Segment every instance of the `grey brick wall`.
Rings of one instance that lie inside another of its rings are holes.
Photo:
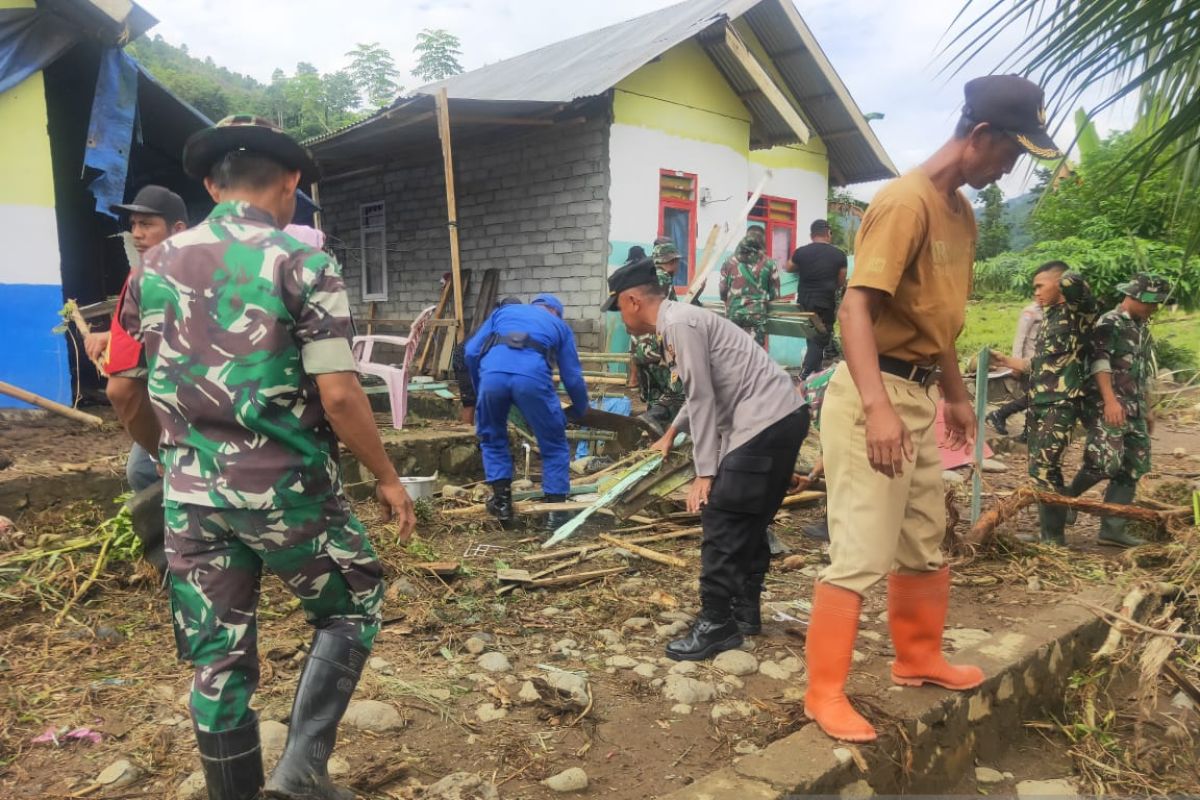
[[[483,145],[455,144],[456,190],[462,268],[473,273],[463,301],[468,315],[473,310],[485,269],[500,269],[499,296],[515,295],[527,300],[538,292],[553,292],[564,302],[567,317],[584,349],[599,349],[603,340],[603,324],[598,308],[606,292],[608,232],[608,114],[600,113],[581,123],[507,129],[501,140]],[[440,276],[450,270],[444,183],[440,157],[436,162],[412,166],[387,165],[380,171],[321,181],[322,224],[342,264],[355,317],[365,319],[368,305],[362,300],[362,264],[360,250],[360,205],[385,201],[389,299],[376,302],[376,318],[412,319],[423,307],[438,302]]]

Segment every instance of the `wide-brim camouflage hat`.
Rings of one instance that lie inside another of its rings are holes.
[[[1169,282],[1163,277],[1147,273],[1137,273],[1127,282],[1117,287],[1120,292],[1141,302],[1152,304],[1161,304],[1169,298],[1171,288]]]
[[[659,265],[682,258],[680,252],[676,245],[672,242],[666,242],[654,246],[652,258],[654,264]]]
[[[251,115],[232,115],[224,118],[212,127],[196,132],[186,142],[183,155],[183,166],[186,174],[199,180],[207,177],[214,163],[231,151],[241,150],[254,152],[275,160],[289,169],[301,171],[303,183],[311,183],[319,178],[319,171],[315,161],[309,151],[267,119]]]

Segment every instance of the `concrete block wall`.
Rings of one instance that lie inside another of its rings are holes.
[[[607,113],[598,113],[581,122],[542,127],[516,127],[505,130],[500,139],[485,144],[455,144],[455,177],[462,268],[473,273],[463,301],[468,315],[473,310],[486,268],[500,269],[498,296],[516,295],[526,301],[539,292],[553,292],[565,303],[567,320],[575,330],[582,349],[599,349],[603,339],[603,324],[598,308],[606,293],[609,185]],[[441,160],[419,165],[386,165],[378,171],[322,181],[323,226],[342,265],[355,317],[365,320],[368,304],[362,300],[362,263],[360,251],[360,206],[382,200],[385,204],[388,273],[387,300],[376,302],[376,318],[408,320],[439,299],[441,275],[450,270],[444,181]]]

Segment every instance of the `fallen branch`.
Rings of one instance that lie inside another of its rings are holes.
[[[1051,505],[1064,506],[1100,516],[1114,516],[1146,522],[1161,528],[1165,526],[1167,521],[1183,513],[1191,513],[1186,509],[1174,509],[1170,511],[1159,511],[1135,505],[1115,504],[1083,498],[1073,498],[1054,493],[1040,491],[1025,485],[982,514],[967,536],[966,541],[977,546],[985,544],[993,537],[998,527],[1015,516],[1024,508],[1038,502]]]
[[[618,546],[627,548],[629,544],[646,544],[659,541],[690,537],[702,532],[702,528],[698,526],[664,533],[635,537],[624,539],[617,537],[612,537],[615,541],[620,543]],[[563,549],[536,553],[522,557],[522,562],[536,562],[561,558],[582,554],[602,548],[595,544],[589,544]]]
[[[611,568],[571,574],[529,582],[525,588],[549,588],[584,583],[598,578],[605,577],[628,571],[628,566],[620,566]]]
[[[644,559],[668,566],[683,568],[688,566],[688,562],[681,558],[656,551],[621,539],[607,534],[600,534],[598,538],[603,541],[631,552]]]
[[[1067,600],[1099,614],[1123,623],[1132,628],[1155,636],[1168,637],[1183,641],[1200,641],[1200,635],[1181,632],[1174,632],[1157,629],[1138,622],[1122,614],[1078,597],[1074,597]]]
[[[54,626],[60,625],[71,609],[87,592],[95,583],[101,571],[107,562],[108,550],[114,538],[111,534],[104,538],[99,555],[90,575],[80,586],[55,617]]]
[[[101,427],[104,423],[101,418],[78,410],[33,393],[11,384],[0,381],[0,393],[21,400],[25,402],[79,422],[97,427]]]

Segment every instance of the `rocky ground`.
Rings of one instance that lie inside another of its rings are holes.
[[[385,625],[347,718],[331,768],[367,798],[550,798],[566,792],[639,799],[665,794],[806,724],[798,703],[805,687],[802,631],[813,579],[825,560],[825,546],[798,533],[821,513],[817,506],[780,514],[775,528],[795,557],[768,579],[768,623],[763,635],[707,664],[678,664],[663,658],[663,645],[686,627],[696,610],[697,540],[688,538],[651,545],[688,561],[686,569],[649,564],[618,548],[568,571],[614,566],[624,571],[585,585],[498,594],[496,569],[523,566],[541,541],[535,531],[505,533],[483,520],[456,521],[425,514],[414,543],[398,547],[365,502],[359,512],[372,532],[388,572]],[[96,586],[57,625],[55,618],[92,568],[84,553],[0,569],[0,795],[7,798],[106,797],[203,797],[185,703],[189,672],[173,658],[167,601],[145,566],[120,562],[103,571]],[[1051,610],[1085,585],[1120,580],[1124,563],[1092,546],[1096,522],[1085,517],[1072,532],[1069,554],[1015,546],[956,563],[955,600],[946,648],[952,653],[1002,632],[1014,621]],[[261,684],[257,700],[268,769],[282,748],[290,700],[309,634],[296,604],[277,580],[267,577],[260,615]],[[898,689],[886,679],[890,650],[881,591],[867,597],[851,690],[881,727],[904,715],[905,697],[922,690]],[[113,513],[108,502],[83,500],[40,511],[4,510],[27,535],[46,546],[92,528]],[[1157,472],[1146,492],[1196,473],[1200,436],[1192,422],[1161,425],[1156,441]],[[1024,780],[1073,777],[1069,758],[1051,770],[1022,768],[1022,762],[987,764],[961,792],[1010,793]],[[985,477],[990,497],[1023,483],[1024,455],[999,443],[996,470]],[[110,434],[107,440],[71,441],[70,450],[117,463],[126,443]],[[51,428],[40,433],[41,464],[49,476],[55,446]],[[459,562],[458,576],[439,578],[421,566],[438,560]],[[1031,529],[1035,516],[1028,510],[1008,530]],[[967,484],[961,485],[956,504],[965,516]],[[1031,744],[1024,760],[1047,763]],[[8,432],[4,448],[19,455]],[[598,532],[593,528],[578,535],[585,542]]]

